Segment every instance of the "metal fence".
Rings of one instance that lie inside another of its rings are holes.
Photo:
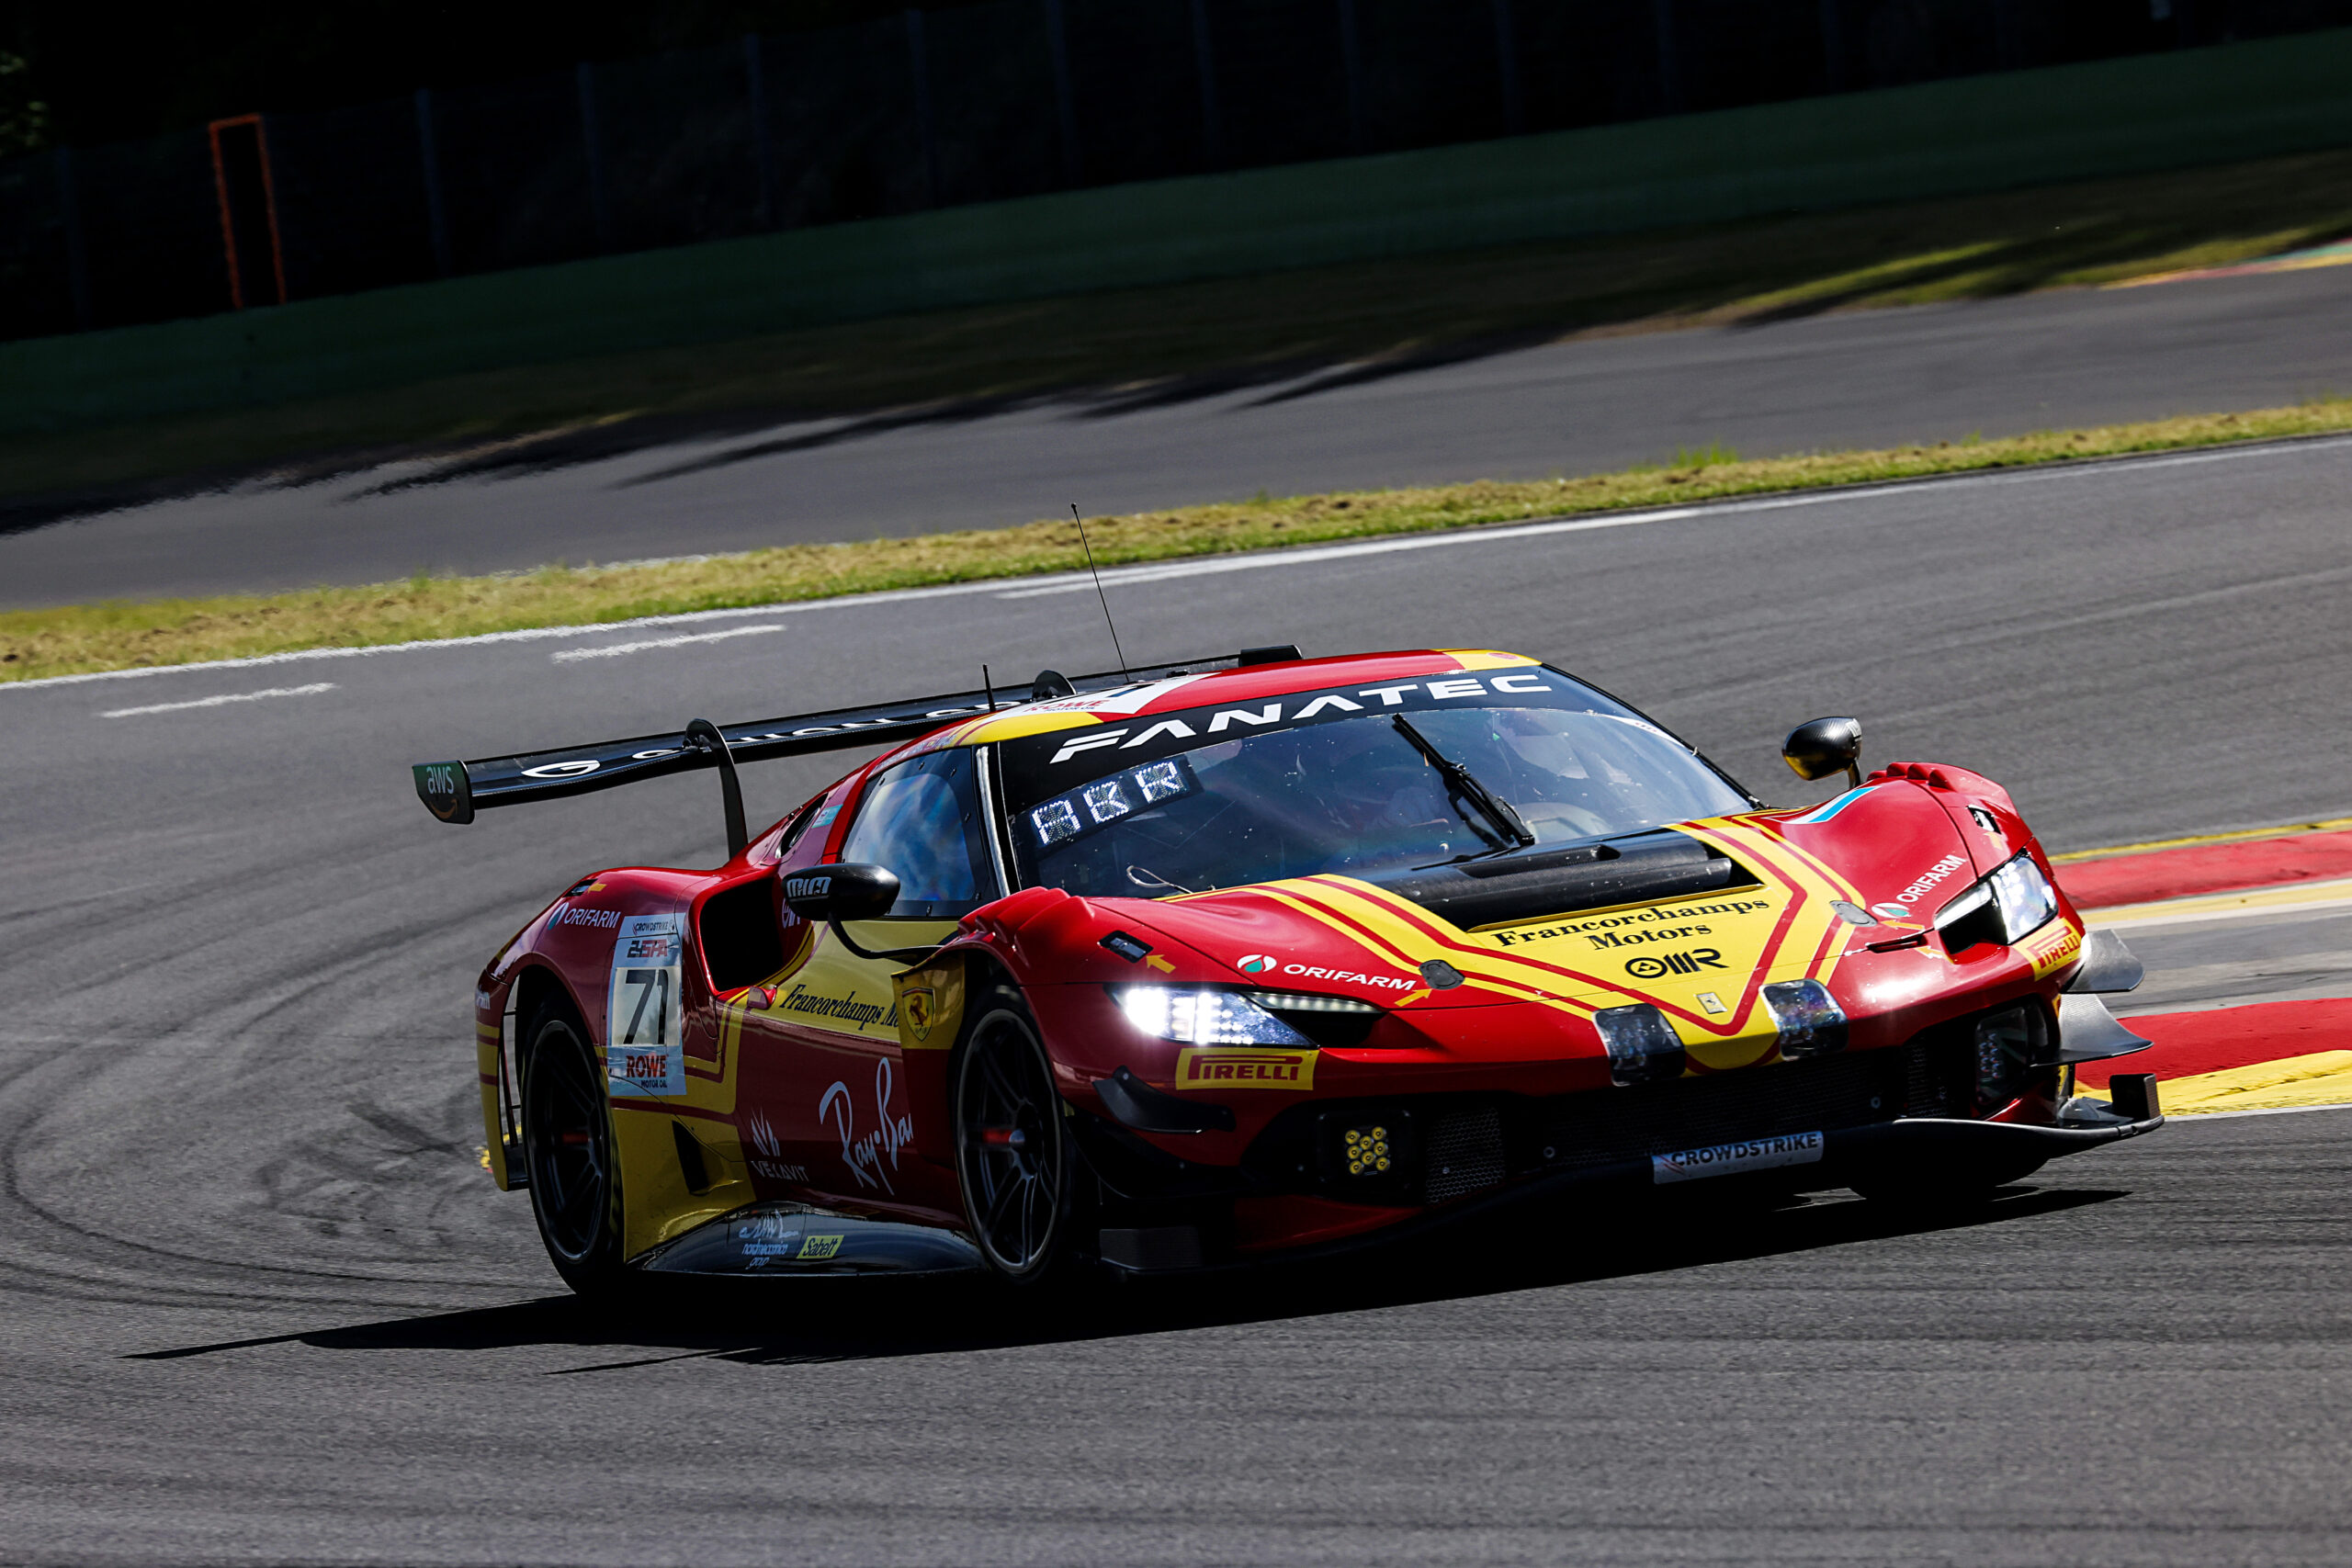
[[[256,115],[139,142],[57,151],[0,162],[0,339],[146,322],[420,280],[1121,182],[1448,143],[2352,24],[2352,0],[1001,0],[843,28],[579,67],[561,73],[316,112]]]

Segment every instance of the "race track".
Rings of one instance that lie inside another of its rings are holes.
[[[2351,1115],[2340,1111],[2198,1122],[2054,1167],[1966,1222],[1903,1223],[1839,1198],[1763,1216],[1643,1211],[1434,1246],[1363,1269],[1029,1303],[867,1282],[679,1296],[599,1324],[561,1297],[520,1197],[495,1194],[480,1170],[467,996],[480,963],[564,881],[605,863],[715,859],[717,789],[704,774],[443,828],[410,795],[407,763],[968,684],[984,659],[1001,678],[1111,663],[1092,592],[1044,582],[435,649],[0,689],[0,932],[8,951],[0,1099],[0,1562],[1593,1562],[2338,1563],[2352,1556]],[[1317,653],[1393,646],[1504,646],[1544,655],[1631,697],[1775,799],[1804,800],[1773,754],[1781,732],[1816,713],[1860,714],[1869,759],[1947,759],[1994,773],[2057,850],[2352,812],[2343,516],[2352,441],[2329,440],[1634,519],[1126,572],[1108,588],[1130,654],[1154,660],[1290,639]],[[2269,952],[2295,963],[2295,995],[2352,994],[2340,912],[2152,938],[2152,997],[2241,998]],[[823,760],[753,770],[752,804],[771,818],[831,772]]]
[[[1854,312],[1740,328],[1603,338],[1238,386],[1229,383],[1045,399],[1018,407],[720,431],[638,446],[628,430],[601,429],[551,447],[386,465],[309,484],[258,481],[0,536],[0,608],[396,580],[418,572],[477,572],[1014,525],[1082,506],[1090,516],[1250,496],[1610,470],[1720,444],[1751,457],[1901,445],[2271,406],[2352,389],[2352,269],[2335,268],[2116,290],[2062,291],[1977,303]]]

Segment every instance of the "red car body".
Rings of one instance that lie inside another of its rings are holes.
[[[628,1269],[725,1271],[1007,1267],[969,1188],[1019,1126],[996,1127],[956,1075],[983,1004],[1026,1016],[1048,1062],[1060,1133],[1033,1121],[1029,1139],[1059,1148],[1053,1258],[1144,1271],[1204,1268],[1379,1240],[1516,1201],[1724,1178],[1893,1192],[1998,1182],[2061,1155],[2155,1127],[2152,1081],[2125,1080],[2111,1107],[2072,1096],[2071,1064],[2135,1048],[2091,992],[2137,980],[2120,945],[2087,934],[2006,791],[1959,766],[1894,763],[1820,807],[1738,808],[1602,840],[1544,842],[1413,870],[1402,883],[1323,870],[1200,891],[1074,892],[1021,883],[1010,748],[1047,737],[1090,767],[1179,715],[1177,733],[1317,694],[1379,716],[1382,703],[1505,702],[1567,677],[1516,654],[1426,651],[1211,668],[975,713],[968,699],[928,699],[924,732],[857,769],[708,871],[621,866],[580,880],[534,919],[481,971],[475,1000],[490,1170],[503,1188],[530,1183],[533,1021],[561,1014],[604,1068],[606,1111],[540,1140],[603,1138],[605,1259]],[[797,911],[857,834],[876,779],[955,748],[997,752],[981,775],[1000,881],[954,919],[813,921]],[[609,768],[724,756],[675,737],[581,752],[418,769],[420,791],[439,815],[464,821],[499,787],[561,794]],[[1938,916],[2005,865],[2003,888],[2047,886],[2053,912],[2016,940],[1966,940],[1969,916]],[[1187,1042],[1144,1027],[1200,998],[1294,1043]],[[729,733],[733,751],[862,736],[833,715]],[[585,1190],[552,1165],[540,1186]]]

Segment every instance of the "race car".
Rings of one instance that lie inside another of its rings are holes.
[[[2006,792],[1956,765],[1894,762],[1862,778],[1854,719],[1801,725],[1784,750],[1798,776],[1851,785],[1817,807],[1772,809],[1665,728],[1587,681],[1512,652],[1422,650],[1307,660],[1287,647],[1070,680],[1047,670],[1018,703],[982,691],[413,770],[418,795],[442,821],[703,767],[718,771],[730,852],[717,869],[615,867],[577,878],[490,959],[474,994],[487,1167],[502,1190],[526,1189],[554,1268],[582,1293],[610,1292],[650,1273],[986,1272],[1022,1284],[1081,1271],[1193,1272],[1389,1244],[1522,1203],[1612,1203],[1658,1187],[1774,1194],[1849,1187],[1883,1201],[1952,1201],[2018,1179],[2048,1160],[2159,1127],[2154,1078],[2118,1074],[2106,1101],[2073,1094],[2073,1066],[2143,1048],[2099,998],[2138,984],[2141,967],[2111,932],[2087,932]],[[738,762],[876,744],[888,749],[754,837],[744,824]]]

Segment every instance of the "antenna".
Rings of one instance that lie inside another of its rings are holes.
[[[1127,676],[1129,671],[1104,593],[1085,532],[1082,518],[1075,502],[1071,502],[1070,508],[1078,526],[1089,566],[1114,643],[1122,675]]]
[[[984,661],[983,666],[984,692],[986,696],[988,711],[991,714],[997,711],[989,665]]]

